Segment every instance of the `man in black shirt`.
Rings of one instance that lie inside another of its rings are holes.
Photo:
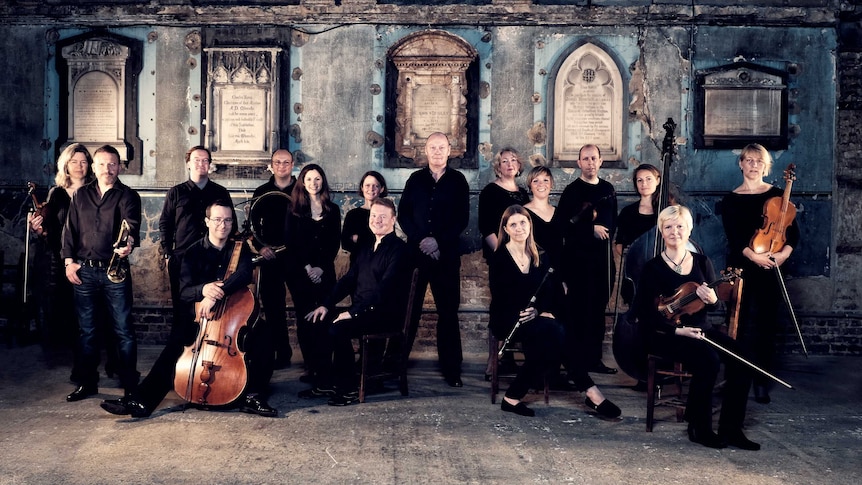
[[[284,225],[290,201],[289,197],[297,180],[292,174],[294,163],[291,153],[284,149],[278,149],[272,155],[269,169],[273,174],[269,181],[255,189],[250,217],[262,227],[257,228],[254,244],[263,259],[260,268],[260,279],[258,287],[266,327],[270,333],[270,338],[275,350],[275,368],[283,368],[289,366],[292,355],[287,325],[286,310],[286,293],[287,261],[288,255],[283,246]]]
[[[460,301],[460,267],[459,238],[469,222],[469,186],[463,174],[446,166],[451,149],[447,136],[442,133],[434,133],[428,137],[425,148],[428,159],[428,167],[418,170],[411,175],[406,183],[399,205],[399,222],[408,239],[415,267],[419,269],[416,298],[408,342],[411,347],[417,330],[426,288],[430,285],[438,313],[437,332],[437,344],[439,363],[445,380],[451,387],[462,387],[461,374],[462,353],[458,312]]]
[[[300,393],[301,397],[314,397],[334,394],[328,404],[340,406],[358,403],[358,396],[354,369],[355,359],[351,339],[370,332],[394,330],[403,319],[406,308],[406,244],[395,234],[396,210],[394,203],[388,198],[378,198],[371,202],[369,226],[376,239],[360,248],[356,259],[348,271],[338,282],[324,304],[304,318],[316,324],[315,328],[320,350],[314,355],[321,360],[314,367],[320,370],[319,386]],[[352,297],[350,308],[335,315],[335,305],[348,296]],[[335,384],[335,392],[330,391],[330,384]]]
[[[96,336],[96,307],[98,301],[106,300],[117,341],[119,356],[119,375],[121,384],[127,393],[133,391],[138,384],[139,374],[136,369],[137,353],[136,337],[130,317],[132,302],[131,274],[127,274],[123,281],[115,282],[108,279],[107,269],[113,256],[125,259],[140,242],[141,200],[137,192],[121,183],[118,178],[121,157],[115,148],[106,145],[97,149],[93,156],[93,168],[96,180],[78,189],[72,197],[63,233],[61,254],[64,259],[66,277],[73,286],[75,307],[77,313],[80,333],[72,375],[79,385],[66,399],[71,402],[80,400],[97,393],[99,353]],[[123,219],[129,225],[128,245],[114,249],[113,244],[120,233]]]
[[[195,303],[199,302],[199,314],[206,314],[221,300],[236,292],[245,290],[251,281],[252,269],[251,259],[247,246],[243,245],[235,271],[222,282],[235,246],[229,243],[234,224],[232,204],[228,201],[215,201],[206,210],[205,224],[208,229],[208,234],[189,247],[183,258],[180,276],[181,298],[183,319],[176,324],[165,347],[137,391],[120,399],[102,401],[101,407],[112,414],[148,417],[173,387],[173,378],[177,362],[183,354],[184,348],[195,340],[199,326],[192,322],[195,318]],[[277,416],[277,410],[269,406],[263,396],[268,387],[269,375],[261,371],[255,359],[256,346],[260,340],[254,328],[249,328],[250,335],[239,342],[240,350],[247,352],[245,356],[248,366],[248,381],[245,397],[240,404],[240,411],[271,417]]]
[[[173,309],[173,322],[179,322],[182,317],[179,290],[179,275],[182,256],[189,247],[200,239],[207,231],[203,221],[206,208],[216,200],[232,200],[226,188],[210,180],[209,175],[211,168],[211,153],[202,146],[194,146],[185,153],[185,162],[189,177],[186,181],[171,188],[166,195],[159,223],[160,238],[159,245],[159,252],[168,271]]]

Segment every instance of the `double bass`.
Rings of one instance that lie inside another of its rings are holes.
[[[228,295],[218,302],[207,315],[202,315],[199,301],[195,306],[196,321],[199,325],[199,330],[193,343],[186,347],[176,366],[174,389],[181,398],[190,403],[207,406],[218,406],[227,405],[239,399],[243,394],[248,381],[248,370],[244,352],[240,347],[240,338],[245,335],[245,327],[253,323],[256,319],[258,311],[257,303],[250,289],[246,287]],[[241,238],[234,242],[234,248],[222,282],[236,272],[244,242]]]
[[[612,342],[612,349],[616,363],[627,375],[645,383],[647,376],[645,339],[630,308],[624,313],[619,313],[620,297],[630,306],[633,302],[637,281],[645,263],[661,252],[662,241],[657,227],[637,238],[624,253],[618,279]],[[662,125],[666,131],[662,146],[662,171],[660,183],[657,189],[659,193],[659,206],[656,210],[656,215],[670,204],[669,175],[675,153],[674,142],[674,132],[677,126],[671,117]]]

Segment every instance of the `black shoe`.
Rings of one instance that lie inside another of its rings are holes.
[[[305,383],[312,383],[314,379],[314,378],[313,374],[309,373],[305,373],[301,375],[300,374],[299,380],[300,382]]]
[[[698,431],[689,423],[688,430],[688,435],[691,442],[697,443],[707,447],[719,449],[727,447],[727,443],[718,435],[709,430],[704,430]]]
[[[588,370],[592,373],[611,374],[615,374],[619,371],[615,368],[611,368],[604,365],[603,362],[599,361]]]
[[[509,412],[514,413],[521,416],[531,417],[535,416],[535,411],[527,407],[522,401],[517,404],[513,405],[504,399],[501,402],[501,410],[505,412]]]
[[[299,398],[308,399],[326,397],[332,397],[336,395],[335,390],[330,388],[323,388],[315,386],[309,389],[304,390],[299,392],[298,395]]]
[[[754,385],[755,402],[762,404],[770,404],[771,400],[767,387],[763,385]]]
[[[250,394],[246,396],[244,402],[240,407],[240,411],[265,417],[276,417],[278,413],[277,409],[273,408],[264,399],[259,396]]]
[[[635,385],[631,387],[632,390],[638,392],[645,392],[648,390],[647,383],[644,381],[638,381]]]
[[[358,391],[354,390],[351,391],[335,395],[328,400],[327,404],[331,406],[346,406],[360,403],[359,402],[359,396]]]
[[[585,405],[589,408],[597,412],[600,416],[611,419],[619,417],[621,414],[621,409],[608,399],[603,400],[599,405],[594,404],[589,397],[585,397]]]
[[[732,432],[724,432],[720,429],[719,437],[730,446],[745,450],[754,451],[760,450],[761,445],[748,439],[741,430],[736,430]]]
[[[75,390],[66,397],[67,402],[76,402],[98,393],[98,388],[94,385],[79,385]]]
[[[119,399],[103,401],[100,405],[103,409],[112,414],[119,415],[130,415],[135,418],[141,418],[150,416],[152,412],[143,404],[131,397],[125,397]]]
[[[446,382],[450,387],[454,387],[458,388],[463,387],[463,383],[460,377],[458,376],[446,376],[448,377],[444,377],[444,378]]]

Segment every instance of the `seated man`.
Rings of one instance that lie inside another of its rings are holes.
[[[321,372],[321,380],[317,387],[300,392],[300,397],[331,396],[328,405],[342,406],[358,403],[357,383],[355,372],[355,355],[351,339],[367,333],[393,330],[403,320],[406,303],[406,244],[395,234],[396,210],[394,203],[388,198],[377,198],[371,202],[369,226],[376,239],[360,248],[356,259],[348,271],[336,284],[333,291],[324,304],[305,316],[306,320],[319,324],[315,326],[319,348],[314,357]],[[347,296],[351,296],[351,305],[347,310],[336,314],[332,309]]]
[[[199,314],[208,314],[218,301],[248,286],[252,277],[252,264],[248,248],[244,245],[235,272],[225,280],[221,281],[233,253],[234,245],[228,244],[234,225],[232,206],[228,201],[216,201],[206,208],[205,222],[208,232],[203,238],[189,247],[181,263],[180,282],[180,295],[186,317],[181,331],[172,332],[168,342],[145,379],[141,383],[135,393],[120,399],[102,401],[101,407],[112,414],[148,417],[174,386],[174,376],[176,365],[186,347],[195,340],[199,326],[194,323],[195,302],[200,302]],[[267,350],[259,348],[266,345],[268,338],[256,338],[255,329],[249,328],[248,338],[240,341],[242,350],[248,352],[245,357],[248,364],[248,381],[245,398],[240,405],[241,411],[269,417],[277,416],[277,410],[269,406],[262,395],[268,388],[268,374],[255,367],[251,355]]]

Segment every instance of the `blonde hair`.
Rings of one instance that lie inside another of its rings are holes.
[[[85,184],[89,182],[93,179],[93,175],[92,166],[93,162],[92,157],[86,147],[79,143],[73,143],[65,148],[58,157],[57,164],[57,173],[55,177],[55,182],[57,186],[64,188],[68,188],[72,185],[72,181],[69,176],[67,166],[72,157],[77,153],[82,153],[86,156],[87,166],[84,179]]]
[[[511,239],[505,229],[506,225],[511,217],[518,214],[525,216],[530,224],[530,230],[526,242],[526,248],[530,255],[533,266],[538,268],[539,264],[539,256],[537,247],[533,237],[533,222],[528,210],[520,205],[515,204],[510,206],[503,212],[497,236],[498,241],[497,250],[501,250]]]
[[[657,217],[657,225],[659,230],[667,220],[674,219],[682,219],[685,223],[690,231],[693,229],[693,218],[689,209],[680,205],[671,205],[662,210]]]
[[[739,162],[741,162],[750,155],[757,155],[764,162],[764,176],[769,175],[773,164],[773,159],[767,149],[761,145],[753,142],[752,144],[746,145],[741,151],[739,158]]]
[[[515,156],[519,166],[517,176],[520,176],[523,168],[523,163],[519,154],[518,151],[513,148],[509,147],[505,147],[495,156],[492,163],[492,167],[497,177],[499,178],[501,173],[500,170],[500,166],[502,162],[502,153],[508,152]]]

